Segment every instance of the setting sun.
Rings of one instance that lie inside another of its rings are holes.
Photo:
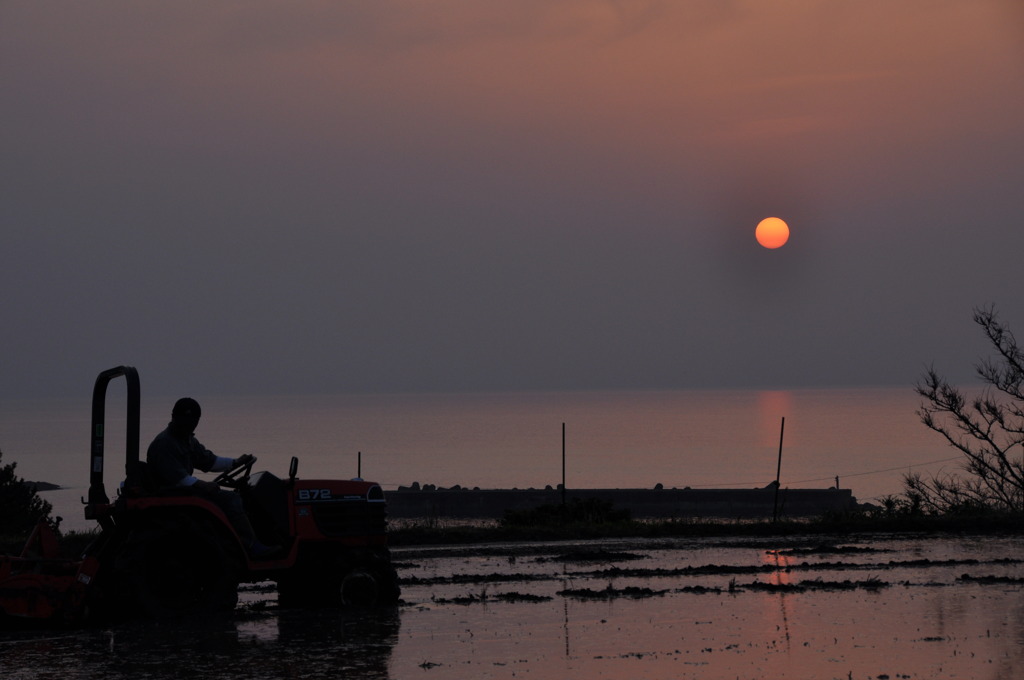
[[[759,244],[765,248],[774,249],[781,247],[787,242],[790,234],[789,228],[786,222],[779,218],[773,217],[768,217],[759,222],[754,233]]]

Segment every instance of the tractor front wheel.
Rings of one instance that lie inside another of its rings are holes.
[[[398,603],[400,594],[397,575],[386,551],[357,550],[312,564],[297,566],[293,573],[279,581],[279,603],[285,607],[349,607],[391,606]]]

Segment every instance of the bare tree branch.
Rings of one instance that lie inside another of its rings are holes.
[[[994,306],[975,309],[974,319],[995,349],[995,357],[984,359],[976,365],[976,372],[986,385],[982,393],[969,399],[960,388],[953,386],[932,367],[928,368],[914,389],[923,400],[917,412],[923,424],[944,437],[949,444],[963,453],[962,474],[937,475],[927,480],[917,473],[904,476],[905,493],[926,510],[938,513],[969,509],[986,509],[1024,513],[1024,356],[1013,334],[1000,320]]]

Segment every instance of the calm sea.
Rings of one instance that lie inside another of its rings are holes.
[[[257,467],[285,476],[291,456],[300,458],[299,476],[309,478],[363,477],[381,482],[386,490],[413,483],[489,488],[540,488],[562,482],[562,429],[565,422],[566,480],[569,488],[730,487],[746,488],[768,485],[775,477],[782,434],[782,486],[824,488],[840,483],[862,501],[900,492],[902,475],[911,469],[928,473],[957,466],[956,452],[920,423],[915,413],[919,400],[910,387],[779,391],[664,391],[468,394],[281,396],[199,396],[205,414],[196,434],[207,447],[224,456],[257,455]],[[0,401],[0,445],[4,463],[17,462],[17,474],[27,480],[52,482],[67,488],[45,494],[68,528],[88,528],[79,503],[88,486],[89,397],[76,401]],[[124,473],[124,400],[113,382],[108,396],[107,489],[111,495]],[[174,398],[143,396],[141,450],[166,424]]]

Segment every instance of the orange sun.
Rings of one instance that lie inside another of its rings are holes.
[[[790,231],[786,222],[779,218],[775,217],[768,217],[759,222],[754,233],[759,244],[764,247],[770,249],[775,249],[784,245],[789,239]]]

